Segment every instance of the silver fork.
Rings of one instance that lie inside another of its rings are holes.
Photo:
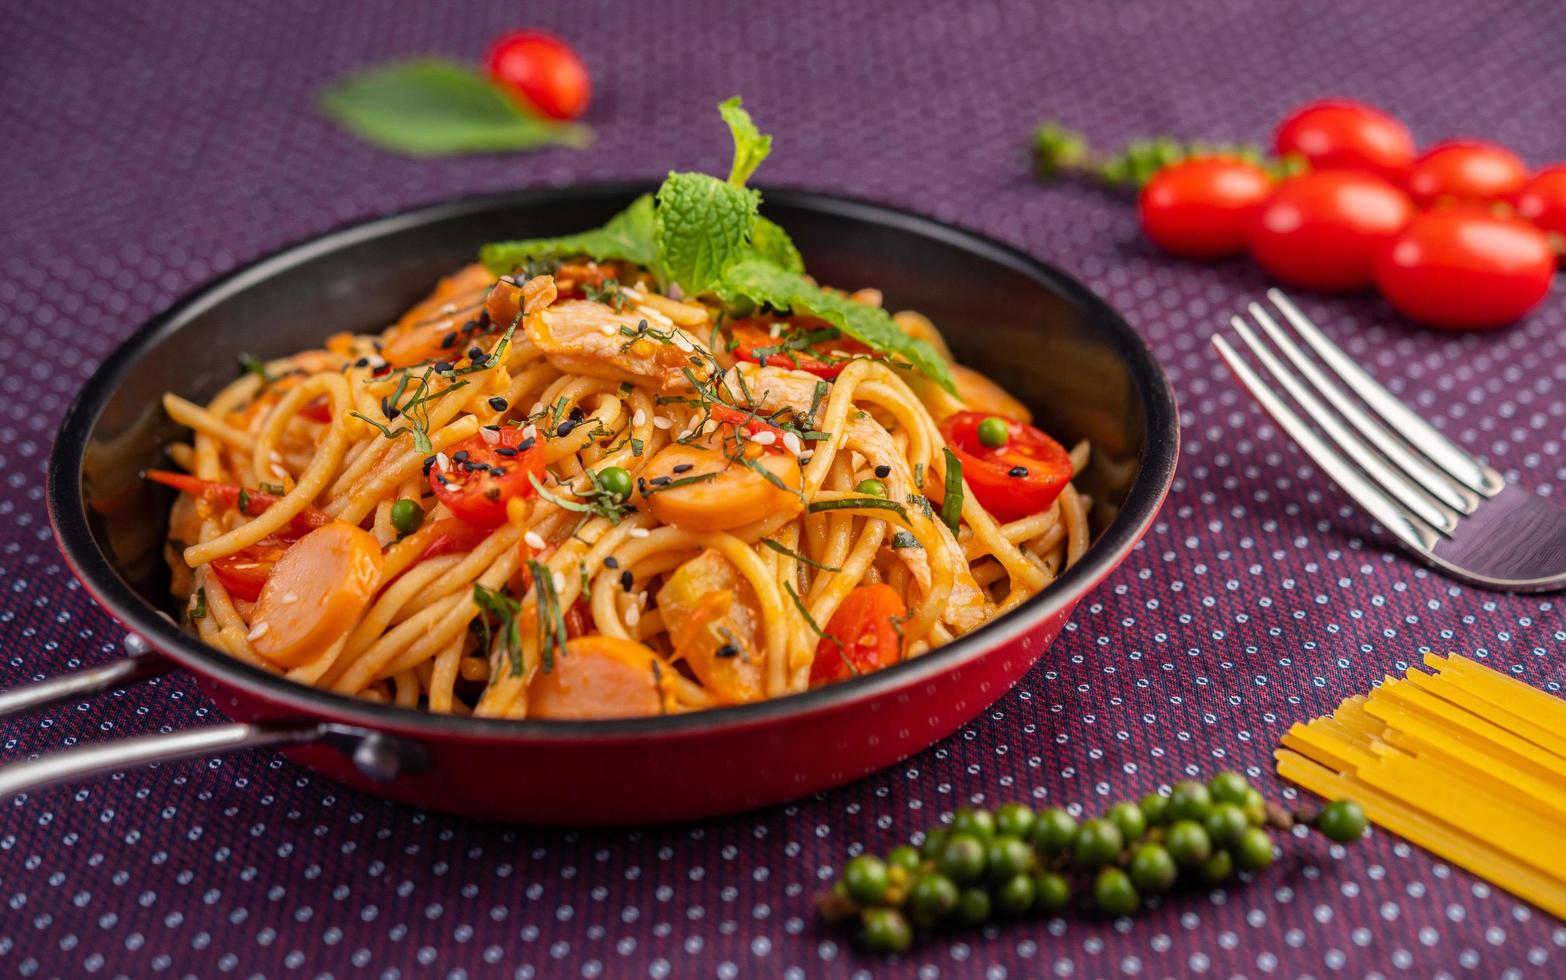
[[[1235,315],[1230,322],[1242,342],[1277,384],[1272,386],[1219,334],[1211,342],[1234,375],[1266,412],[1339,487],[1417,557],[1450,576],[1484,587],[1512,591],[1539,591],[1566,588],[1566,510],[1504,480],[1500,473],[1461,449],[1397,399],[1328,338],[1280,290],[1271,289],[1266,296],[1292,330],[1286,329],[1266,306],[1252,302],[1247,308],[1250,319]],[[1315,354],[1314,360],[1294,338],[1297,334]]]

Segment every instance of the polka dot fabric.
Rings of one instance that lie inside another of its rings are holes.
[[[1311,837],[1288,841],[1280,865],[1252,884],[1174,900],[1133,920],[1049,919],[943,936],[891,964],[855,952],[844,933],[819,927],[810,900],[850,854],[889,847],[957,805],[1017,799],[1098,807],[1184,775],[1240,767],[1275,791],[1270,753],[1282,731],[1434,650],[1457,649],[1558,693],[1565,626],[1555,598],[1497,596],[1450,584],[1394,553],[1242,397],[1208,350],[1210,333],[1267,281],[1244,261],[1201,267],[1166,259],[1142,243],[1127,203],[1083,186],[1038,187],[1027,178],[1025,145],[1033,122],[1057,118],[1106,145],[1147,133],[1259,140],[1293,104],[1328,93],[1365,97],[1402,115],[1422,140],[1466,134],[1503,140],[1538,165],[1560,154],[1561,22],[1540,4],[1284,4],[1231,0],[1197,4],[974,2],[725,4],[710,0],[519,6],[513,4],[99,3],[9,4],[0,40],[0,507],[0,684],[13,685],[115,657],[120,633],[71,580],[51,541],[42,498],[46,455],[63,409],[96,363],[138,323],[201,282],[275,248],[355,220],[477,191],[727,166],[728,144],[712,105],[737,91],[778,142],[764,181],[862,195],[981,229],[1074,272],[1125,314],[1153,345],[1180,393],[1185,444],[1179,477],[1161,518],[1131,560],[1087,599],[1044,663],[960,734],[877,777],[794,805],[695,826],[616,832],[514,830],[414,812],[352,793],[266,753],[168,765],[0,804],[0,974],[20,976],[732,977],[915,974],[921,977],[1168,975],[1560,976],[1566,969],[1566,926],[1385,833],[1348,852]],[[341,134],[311,111],[321,86],[359,64],[428,50],[476,58],[488,38],[524,17],[577,43],[595,76],[594,148],[435,162],[388,157]],[[1372,298],[1302,300],[1336,339],[1448,433],[1549,495],[1566,487],[1566,373],[1559,294],[1526,322],[1499,334],[1450,337],[1411,328]],[[219,719],[188,678],[179,675],[0,726],[5,759]]]

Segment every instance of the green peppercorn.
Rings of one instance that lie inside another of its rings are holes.
[[[884,483],[877,479],[866,479],[859,482],[854,489],[857,494],[883,498],[887,497],[887,491]]]
[[[968,833],[986,842],[996,834],[996,823],[994,815],[986,809],[964,807],[955,812],[950,826],[953,833]]]
[[[977,837],[968,833],[954,831],[949,835],[936,860],[937,869],[958,884],[966,884],[978,881],[984,876],[986,864],[986,844]]]
[[[611,466],[599,471],[596,475],[599,486],[617,500],[623,501],[631,496],[633,485],[632,478],[626,469],[616,466]]]
[[[997,833],[1028,840],[1035,824],[1036,818],[1032,809],[1023,803],[1010,803],[1000,806],[995,812]]]
[[[1168,797],[1161,793],[1155,792],[1145,795],[1138,804],[1149,826],[1161,825],[1167,817]]]
[[[868,908],[862,913],[863,939],[865,947],[876,953],[899,953],[907,950],[912,944],[912,931],[907,920],[899,910],[890,908]]]
[[[871,855],[860,855],[850,860],[843,869],[842,878],[850,897],[860,905],[876,905],[884,900],[888,886],[888,867],[882,860]]]
[[[930,927],[954,911],[959,900],[958,887],[948,878],[938,873],[928,873],[916,878],[910,888],[907,901],[907,907],[915,923]]]
[[[935,859],[939,854],[950,831],[943,827],[936,827],[927,831],[923,842],[920,848],[920,854],[923,859]]]
[[[1093,819],[1084,822],[1078,833],[1074,852],[1077,860],[1088,866],[1104,865],[1114,861],[1124,847],[1124,838],[1118,826],[1107,819]]]
[[[1032,870],[1036,862],[1036,856],[1032,848],[1019,838],[1003,834],[997,836],[989,845],[987,851],[987,872],[993,880],[1003,880]]]
[[[1055,911],[1064,908],[1070,900],[1070,886],[1066,878],[1059,873],[1048,871],[1042,871],[1034,875],[1036,902],[1039,908],[1048,911]]]
[[[1272,840],[1265,830],[1258,827],[1249,827],[1241,836],[1233,850],[1237,864],[1242,870],[1253,871],[1260,871],[1270,866],[1274,859],[1274,849]]]
[[[1212,846],[1211,839],[1202,825],[1193,820],[1180,820],[1169,826],[1165,840],[1165,846],[1178,865],[1189,867],[1194,867],[1199,865],[1212,854]]]
[[[1062,853],[1073,846],[1079,829],[1074,818],[1064,810],[1057,808],[1050,808],[1039,813],[1035,821],[1033,833],[1033,843],[1045,853],[1052,855]]]
[[[1009,430],[1005,420],[995,416],[988,416],[981,420],[977,427],[977,437],[981,445],[988,448],[1001,448],[1007,445],[1009,441]]]
[[[1178,874],[1177,866],[1167,849],[1157,843],[1144,843],[1133,852],[1127,869],[1132,882],[1139,891],[1150,894],[1162,893],[1173,886]]]
[[[1004,915],[1021,915],[1033,907],[1036,897],[1036,884],[1029,874],[1017,874],[1000,882],[994,893],[994,904],[997,911]]]
[[[1218,884],[1230,877],[1234,869],[1234,861],[1229,851],[1225,850],[1218,850],[1213,853],[1200,865],[1200,873],[1203,881],[1209,884]]]
[[[910,872],[917,870],[921,861],[921,857],[918,850],[908,845],[903,845],[893,849],[887,856],[887,864],[891,867],[903,869]]]
[[[1209,781],[1208,787],[1212,800],[1216,802],[1243,805],[1246,801],[1247,793],[1251,788],[1244,776],[1235,771],[1225,771],[1217,774]]]
[[[407,498],[403,498],[396,501],[392,506],[390,514],[391,523],[400,535],[407,535],[417,530],[422,525],[425,514],[418,502]]]
[[[1198,782],[1188,780],[1177,783],[1172,789],[1166,814],[1170,820],[1202,820],[1211,806],[1212,799],[1207,787]]]
[[[1242,806],[1249,823],[1253,826],[1263,826],[1267,821],[1267,808],[1265,800],[1260,792],[1253,788],[1249,788]]]
[[[1315,821],[1316,829],[1329,839],[1338,842],[1351,842],[1359,839],[1365,831],[1367,819],[1363,809],[1356,801],[1344,799],[1332,802],[1323,807]]]
[[[979,924],[989,919],[992,909],[991,897],[983,887],[971,887],[961,891],[956,912],[956,918],[966,924]]]
[[[1227,847],[1235,843],[1250,825],[1243,810],[1233,803],[1218,803],[1209,811],[1203,824],[1215,847]]]
[[[1100,870],[1094,884],[1094,897],[1096,905],[1103,911],[1112,915],[1129,915],[1135,912],[1139,903],[1139,896],[1130,878],[1124,870],[1111,866]]]
[[[1135,802],[1123,801],[1112,806],[1105,816],[1119,828],[1125,841],[1129,842],[1140,838],[1146,831],[1148,822],[1141,808]]]

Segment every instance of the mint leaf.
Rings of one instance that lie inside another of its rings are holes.
[[[791,272],[803,273],[805,269],[803,258],[785,231],[777,224],[762,216],[758,216],[752,229],[751,245],[754,252],[759,258],[769,261]]]
[[[573,235],[492,243],[482,246],[479,258],[492,273],[503,276],[529,260],[573,258],[584,255],[596,261],[621,260],[645,266],[651,266],[656,259],[654,202],[652,194],[644,194],[600,228]]]
[[[797,273],[760,258],[751,257],[736,262],[725,270],[719,292],[727,301],[743,298],[781,310],[818,317],[850,336],[883,353],[902,358],[950,392],[956,392],[945,361],[928,342],[907,336],[883,309],[854,302],[846,297],[826,292]]]
[[[348,130],[380,148],[415,156],[429,156],[528,149],[551,144],[580,147],[587,142],[589,133],[584,127],[553,122],[529,114],[512,98],[461,63],[426,57],[365,70],[333,86],[322,95],[321,111]]]
[[[707,292],[719,284],[727,267],[744,256],[749,245],[759,203],[760,194],[704,174],[671,172],[656,194],[655,235],[659,270],[664,277],[679,284],[686,294],[694,296]]]
[[[748,112],[741,108],[742,100],[738,95],[720,103],[718,108],[722,117],[729,127],[735,144],[735,154],[728,181],[735,186],[743,186],[760,164],[769,155],[772,142],[771,136],[760,133]]]

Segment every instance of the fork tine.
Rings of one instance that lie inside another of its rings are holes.
[[[1381,491],[1327,444],[1279,398],[1221,336],[1213,335],[1212,343],[1233,374],[1270,416],[1345,493],[1407,546],[1426,556],[1431,556],[1439,537]]]
[[[1487,497],[1493,496],[1505,487],[1504,479],[1497,471],[1474,458],[1405,406],[1389,391],[1356,364],[1299,310],[1282,291],[1275,288],[1268,290],[1267,296],[1296,330],[1349,387],[1386,420],[1411,444],[1461,483]]]
[[[1439,473],[1406,449],[1393,434],[1362,409],[1312,362],[1264,307],[1252,302],[1247,308],[1251,315],[1299,372],[1379,451],[1399,467],[1422,488],[1447,506],[1463,514],[1470,514],[1477,508],[1480,497],[1465,487],[1461,488],[1443,473]]]
[[[1303,410],[1305,415],[1322,427],[1339,450],[1345,453],[1389,495],[1427,524],[1448,536],[1456,529],[1457,516],[1421,493],[1383,461],[1373,450],[1357,437],[1297,379],[1294,375],[1251,330],[1243,317],[1231,317],[1231,324],[1251,351]]]

